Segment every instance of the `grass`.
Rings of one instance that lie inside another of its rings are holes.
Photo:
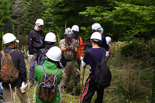
[[[144,69],[144,62],[140,60],[142,58],[136,59],[131,58],[133,57],[125,57],[121,56],[120,52],[120,48],[126,45],[128,43],[122,42],[118,42],[116,43],[112,43],[110,46],[112,50],[112,54],[108,62],[108,65],[112,73],[112,78],[111,85],[107,88],[106,88],[104,92],[104,96],[103,103],[151,103],[152,83],[153,78],[152,76],[153,70],[152,68],[147,66]],[[81,96],[74,96],[68,93],[63,89],[61,89],[62,97],[62,103],[79,103],[80,97]],[[28,92],[28,94],[31,101],[32,99],[33,101],[34,88],[33,86]],[[89,65],[86,69],[85,73],[85,77],[84,82],[87,79],[89,71]],[[91,103],[95,103],[94,102],[97,96],[96,93],[95,93],[92,99]],[[16,95],[16,103],[20,103],[19,99]],[[29,64],[30,63],[26,62],[28,71],[29,71]],[[82,77],[83,69],[81,69],[81,80],[82,82]],[[28,74],[30,73],[28,72],[27,72]],[[33,103],[32,101],[30,102]]]

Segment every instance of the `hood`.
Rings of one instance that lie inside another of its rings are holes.
[[[44,68],[51,69],[53,69],[51,70],[57,69],[58,63],[53,62],[46,60],[44,62]]]

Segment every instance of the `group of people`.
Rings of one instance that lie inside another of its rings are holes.
[[[56,75],[56,80],[59,87],[56,94],[55,98],[49,103],[60,103],[61,99],[59,88],[65,88],[69,91],[73,91],[74,87],[76,92],[75,95],[80,95],[80,67],[85,68],[86,65],[90,65],[89,77],[86,82],[84,92],[83,90],[82,96],[79,103],[90,103],[93,95],[97,90],[97,98],[95,103],[102,103],[103,99],[104,88],[106,88],[102,86],[98,86],[95,82],[94,77],[95,66],[96,64],[90,56],[87,49],[84,54],[84,46],[90,46],[90,50],[100,63],[102,59],[103,52],[106,51],[106,56],[105,63],[110,56],[111,52],[109,45],[111,41],[111,37],[105,37],[103,34],[104,30],[99,23],[94,23],[92,26],[92,34],[90,38],[90,43],[83,43],[82,38],[78,36],[79,31],[79,27],[77,25],[73,25],[72,28],[66,28],[64,33],[65,37],[60,42],[58,47],[55,43],[57,42],[56,35],[52,32],[47,33],[46,36],[43,31],[44,21],[41,19],[36,19],[35,26],[33,30],[31,30],[28,36],[28,46],[29,54],[31,55],[29,75],[29,80],[28,87],[32,87],[36,79],[37,83],[36,94],[36,99],[37,103],[46,103],[40,99],[38,92],[38,87],[42,83],[42,79],[45,73],[50,74]],[[6,103],[13,103],[13,94],[11,91],[16,89],[16,92],[22,103],[30,103],[29,98],[26,92],[22,92],[27,86],[27,72],[24,60],[24,55],[19,51],[15,50],[10,54],[15,67],[19,70],[19,76],[17,80],[13,83],[11,83],[11,87],[8,83],[5,83],[2,79],[3,92],[3,96]],[[9,53],[11,49],[16,49],[19,42],[16,38],[12,33],[6,33],[3,37],[3,42],[6,46],[6,50],[3,50],[5,54]],[[3,56],[0,52],[0,58]],[[37,61],[37,66],[35,65]]]

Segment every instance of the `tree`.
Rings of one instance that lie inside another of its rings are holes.
[[[15,17],[15,25],[17,25],[17,38],[19,38],[19,33],[20,27],[21,19],[23,15],[24,10],[25,8],[23,6],[23,1],[21,0],[16,0],[14,6],[13,4],[12,12]]]
[[[8,14],[10,13],[9,6],[6,5],[6,2],[4,0],[0,0],[0,39],[2,41],[2,33],[6,32],[6,29],[5,26],[6,26],[6,22],[9,18],[11,18],[11,15]],[[0,42],[0,45],[2,45],[2,42]],[[0,46],[1,48],[2,46]],[[1,49],[2,49],[2,48]]]
[[[44,10],[44,6],[42,2],[42,0],[29,0],[29,2],[26,2],[25,5],[26,8],[24,12],[24,17],[22,18],[21,29],[20,30],[21,34],[25,35],[29,35],[28,34],[30,31],[31,30],[34,28],[35,22],[38,18],[42,18],[42,15]]]
[[[155,20],[153,18],[155,14],[155,7],[151,5],[149,6],[145,6],[144,2],[140,2],[139,0],[132,1],[134,0],[124,0],[126,1],[122,2],[114,1],[110,1],[109,6],[105,7],[104,6],[86,7],[88,8],[84,11],[79,13],[86,16],[91,15],[93,16],[93,20],[102,24],[106,32],[105,33],[106,35],[110,35],[111,36],[116,40],[130,40],[136,37],[137,38],[143,38],[148,39],[153,36],[154,35],[152,35],[155,29],[153,25],[155,24]],[[129,2],[135,2],[132,4],[126,3],[123,2]],[[141,4],[141,5],[134,5],[136,4]],[[146,3],[149,4],[149,2]],[[142,6],[141,6],[142,4],[144,5]],[[118,0],[120,1],[122,0]],[[107,26],[104,26],[105,25]]]

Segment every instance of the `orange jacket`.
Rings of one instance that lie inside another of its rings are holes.
[[[76,59],[79,60],[81,59],[79,58],[84,56],[84,48],[83,50],[84,46],[79,46],[79,48],[76,54]],[[83,43],[83,41],[81,37],[78,38],[80,39],[76,39],[78,42]]]

